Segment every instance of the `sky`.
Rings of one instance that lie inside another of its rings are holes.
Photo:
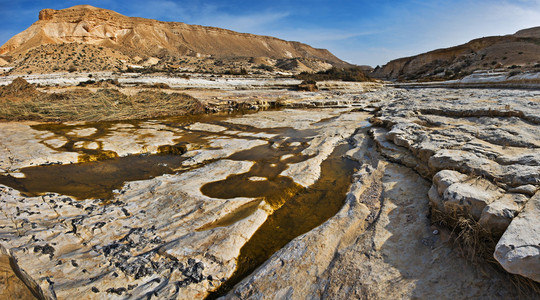
[[[116,11],[124,15],[218,27],[249,33],[273,36],[283,39],[303,42],[317,48],[326,48],[338,57],[353,64],[375,66],[384,64],[393,59],[419,54],[431,50],[458,45],[473,39],[487,36],[511,34],[521,29],[540,26],[540,0],[446,0],[409,0],[397,1],[375,0],[326,1],[314,0],[269,0],[248,1],[230,0],[155,0],[88,0],[84,2],[68,0],[0,0],[0,44],[4,44],[12,36],[24,30],[37,20],[39,11],[44,8],[61,9],[81,4],[87,4]]]

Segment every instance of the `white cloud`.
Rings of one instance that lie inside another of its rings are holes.
[[[129,11],[129,15],[156,19],[164,21],[174,21],[206,26],[219,27],[241,32],[259,33],[268,30],[290,15],[285,11],[269,11],[247,14],[243,13],[234,14],[225,12],[224,7],[219,5],[207,3],[197,0],[183,3],[167,0],[159,0],[157,1],[138,1],[133,3]]]
[[[275,31],[268,33],[270,34],[286,40],[293,40],[298,41],[309,44],[314,43],[314,44],[332,41],[341,41],[358,37],[376,34],[378,33],[374,31],[371,32],[367,31],[362,32],[360,31],[355,31],[335,29],[314,28],[312,29],[280,29],[279,31]]]
[[[259,13],[246,15],[235,15],[223,13],[207,14],[200,17],[196,17],[192,19],[194,23],[202,25],[225,28],[236,31],[263,34],[266,32],[278,22],[289,16],[289,12],[267,12],[263,13]]]
[[[410,12],[399,22],[388,26],[386,31],[382,31],[375,41],[367,43],[358,43],[362,49],[354,51],[350,48],[346,54],[353,56],[356,52],[359,57],[350,59],[356,63],[367,63],[372,65],[383,64],[393,59],[414,55],[436,49],[454,46],[465,43],[473,39],[487,36],[512,34],[519,30],[536,26],[540,26],[540,0],[508,1],[465,1],[449,3],[437,3],[419,8],[416,14]],[[396,10],[396,14],[403,13]],[[388,50],[384,52],[381,47]],[[376,52],[371,53],[371,49]]]

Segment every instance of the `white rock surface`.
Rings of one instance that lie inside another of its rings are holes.
[[[70,135],[82,137],[86,137],[92,135],[98,131],[98,129],[90,127],[91,128],[86,128],[76,129],[69,132],[66,134]]]
[[[497,244],[494,256],[497,261],[510,273],[519,274],[535,281],[540,282],[540,193],[537,193],[528,201],[523,210],[517,217],[513,219],[508,228]]]
[[[195,130],[211,132],[221,132],[226,130],[227,128],[219,125],[202,123],[197,122],[187,127],[187,128],[191,130]]]
[[[441,235],[434,235],[427,218],[428,201],[425,197],[429,184],[409,169],[395,165],[386,166],[380,161],[378,169],[356,176],[357,180],[347,198],[347,203],[339,213],[317,228],[295,239],[275,254],[270,259],[247,278],[234,287],[225,299],[401,299],[508,298],[516,294],[504,275],[495,273],[490,267],[474,266],[452,252],[451,247],[443,242]],[[380,212],[373,204],[382,201]],[[382,187],[377,188],[372,182],[380,184],[382,174]]]
[[[11,188],[1,187],[0,205],[3,212],[0,216],[0,238],[14,253],[20,263],[47,293],[62,298],[74,297],[96,299],[131,296],[136,298],[155,292],[162,298],[200,299],[232,274],[241,248],[265,220],[272,210],[263,200],[250,198],[214,199],[201,194],[201,187],[205,183],[222,180],[233,174],[246,173],[255,162],[226,160],[231,154],[268,144],[270,139],[281,145],[293,143],[298,147],[306,147],[305,154],[314,155],[300,168],[289,170],[289,174],[300,182],[306,178],[305,169],[318,170],[320,162],[330,154],[336,144],[342,143],[353,133],[358,123],[366,119],[368,114],[319,110],[314,118],[309,111],[292,111],[292,115],[308,114],[303,118],[289,119],[289,115],[278,111],[266,112],[256,121],[264,128],[234,134],[222,136],[211,126],[196,125],[197,130],[205,128],[211,131],[203,140],[204,145],[184,153],[187,162],[179,174],[163,175],[152,179],[128,182],[115,195],[110,204],[100,205],[98,200],[77,200],[62,195],[50,194],[38,197],[24,197]],[[152,152],[160,145],[173,144],[190,132],[156,121],[113,124],[78,140],[81,135],[91,134],[80,129],[89,125],[80,123],[66,124],[65,135],[58,137],[72,140],[76,149],[98,148],[124,155]],[[47,130],[37,131],[25,125],[17,127],[19,134],[28,135],[28,142],[53,153],[57,152],[43,144],[43,139],[59,138]],[[310,134],[303,137],[302,143],[290,140],[286,133],[296,134],[295,128],[309,129]],[[14,139],[4,138],[5,144],[14,148],[19,143]],[[255,205],[247,216],[241,211],[248,205]],[[311,171],[309,176],[312,183],[317,179],[318,173]],[[219,225],[222,219],[235,220],[224,225]],[[266,178],[252,177],[255,182]],[[245,117],[253,121],[253,114]]]
[[[34,165],[40,165],[50,163],[70,163],[77,162],[79,154],[67,152],[60,152],[53,149],[42,143],[42,132],[32,129],[29,125],[22,123],[0,123],[0,173],[3,173]],[[53,142],[54,146],[58,146],[63,143],[64,139],[59,139]]]

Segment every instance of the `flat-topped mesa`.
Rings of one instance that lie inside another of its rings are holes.
[[[80,5],[61,10],[45,9],[39,13],[39,20],[33,24],[29,28],[10,39],[7,43],[0,47],[0,55],[14,55],[23,54],[36,47],[49,44],[81,43],[101,46],[113,49],[131,57],[172,56],[182,56],[186,55],[209,56],[216,58],[247,57],[268,57],[276,59],[292,58],[296,57],[317,59],[328,62],[335,66],[348,66],[348,64],[324,49],[317,49],[303,43],[287,41],[272,37],[236,32],[220,28],[186,24],[179,22],[166,22],[149,19],[125,16],[113,11],[94,7],[87,5]]]

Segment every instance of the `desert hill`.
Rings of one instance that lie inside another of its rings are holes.
[[[372,75],[380,78],[392,80],[418,80],[451,79],[463,77],[477,70],[512,69],[524,71],[534,69],[540,69],[540,27],[521,30],[512,35],[483,37],[458,46],[436,50],[414,56],[393,60],[382,67],[375,69]]]
[[[318,61],[314,65],[324,69],[334,66],[350,66],[346,62],[342,61],[325,49],[316,49],[303,43],[287,41],[272,37],[241,33],[219,28],[193,25],[177,22],[164,22],[155,20],[125,16],[113,11],[85,5],[81,5],[61,10],[45,9],[39,13],[39,20],[24,31],[16,35],[0,48],[0,58],[6,61],[20,62],[25,59],[27,69],[31,61],[27,54],[33,50],[33,57],[55,52],[59,55],[63,53],[61,60],[70,59],[61,46],[67,44],[81,44],[70,48],[85,48],[90,45],[86,51],[95,52],[96,47],[106,48],[116,53],[110,65],[114,65],[119,58],[126,65],[136,63],[155,64],[163,59],[173,64],[184,57],[201,58],[209,58],[215,60],[228,60],[238,58],[264,57],[286,65],[288,60],[298,60],[291,63],[302,71],[312,68],[303,66],[307,63],[301,60]],[[88,65],[88,69],[99,69],[99,67]]]

